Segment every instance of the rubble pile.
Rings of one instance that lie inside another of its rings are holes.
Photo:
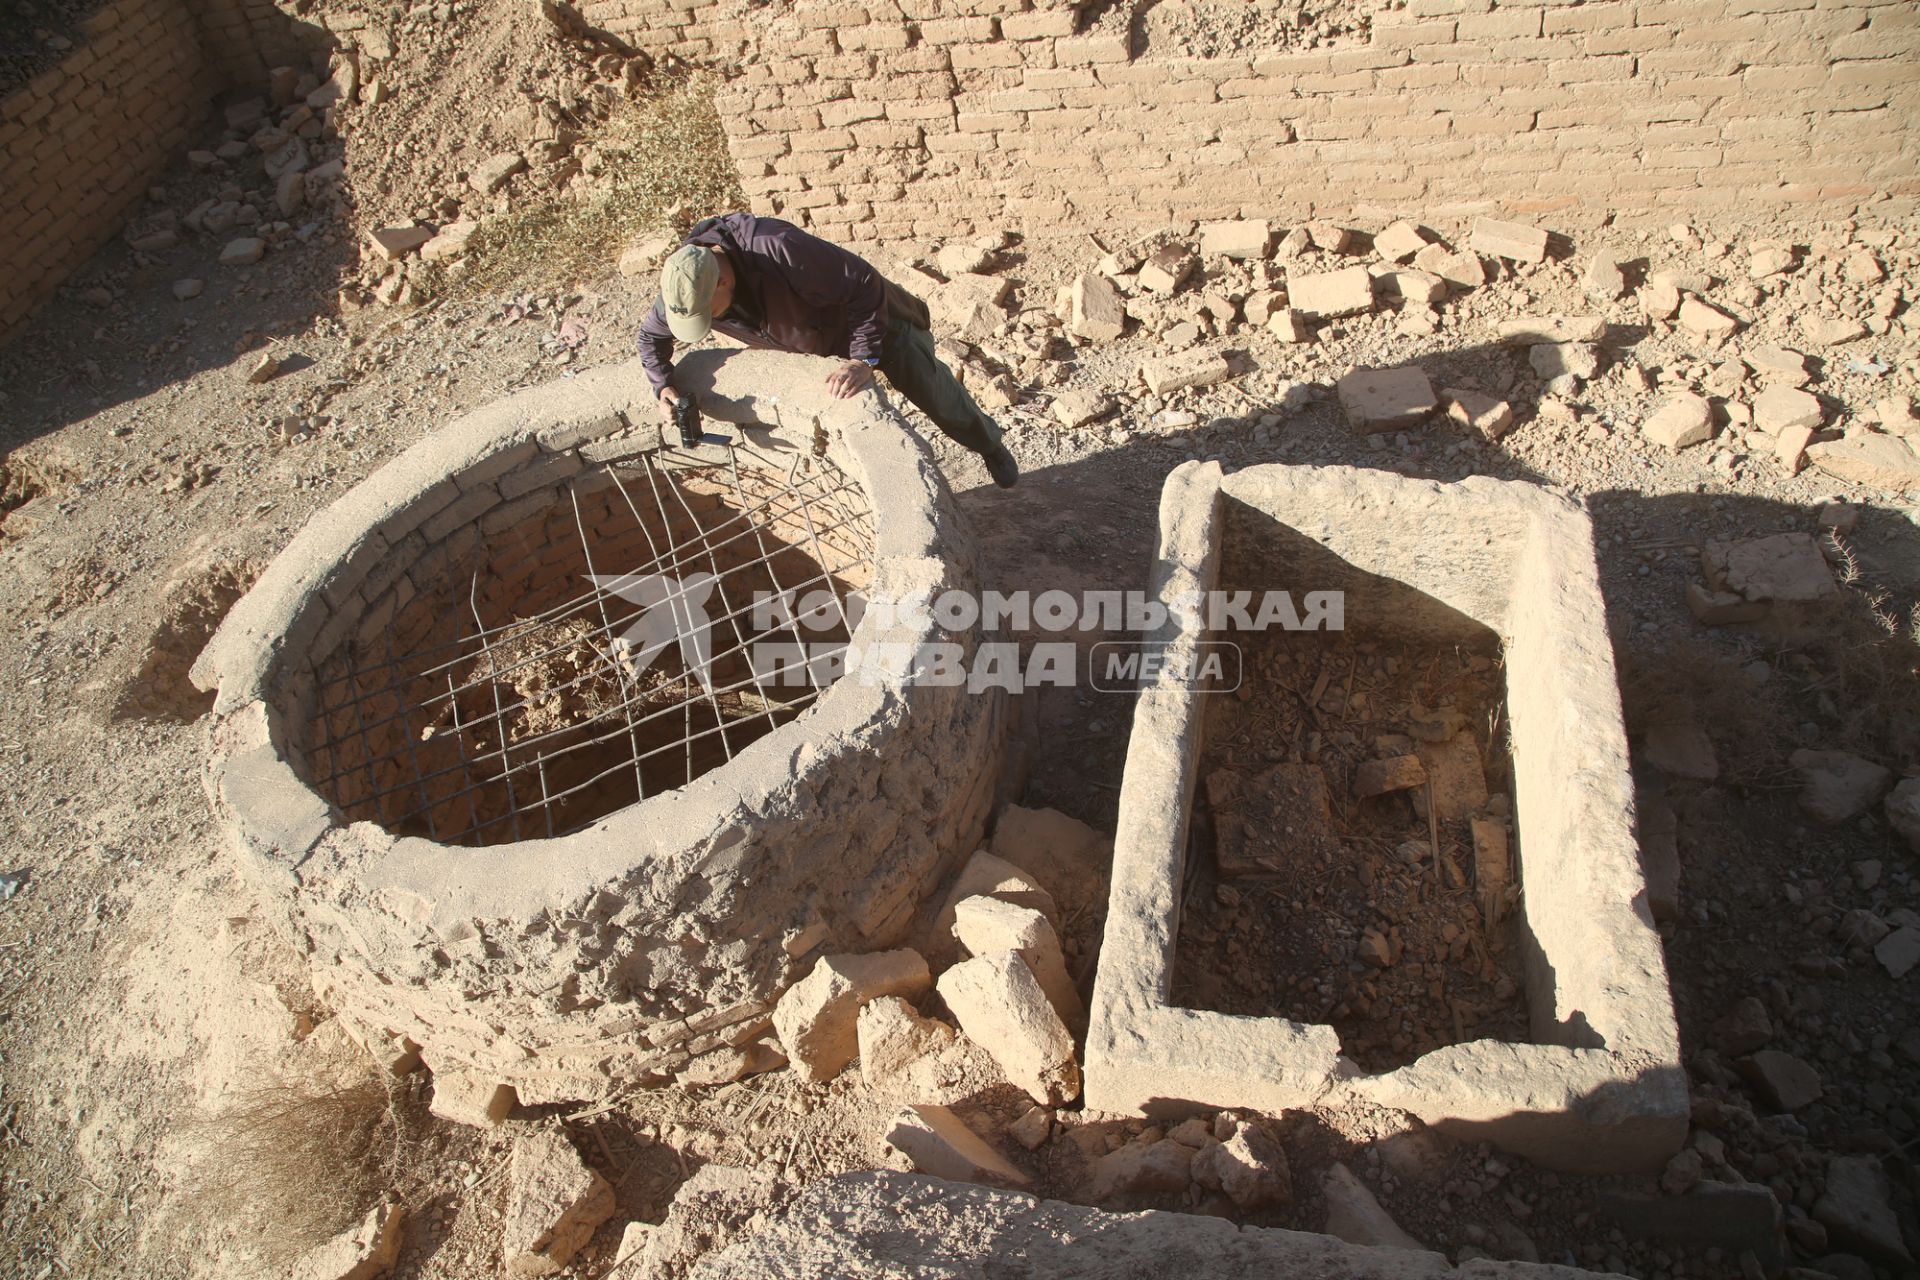
[[[1676,454],[1699,447],[1715,472],[1762,486],[1812,467],[1841,483],[1889,493],[1920,491],[1920,426],[1911,399],[1920,377],[1905,294],[1917,257],[1911,234],[1850,224],[1806,243],[1705,241],[1686,224],[1661,232],[1601,230],[1575,244],[1529,224],[1478,216],[1452,239],[1408,219],[1370,219],[1372,233],[1323,219],[1287,229],[1257,219],[1202,223],[1119,246],[1058,284],[1051,299],[1013,273],[1020,255],[1006,234],[949,243],[890,267],[892,278],[931,299],[942,355],[989,410],[1027,409],[1068,430],[1101,430],[1112,443],[1126,438],[1128,425],[1186,444],[1188,428],[1264,447],[1278,440],[1290,411],[1332,396],[1355,431],[1410,448],[1409,435],[1433,423],[1455,434],[1448,452],[1494,443],[1535,418],[1606,441],[1614,451]],[[1245,416],[1206,418],[1238,401]]]
[[[187,156],[193,192],[157,187],[130,221],[125,238],[140,267],[190,234],[217,246],[220,268],[251,268],[292,243],[346,240],[353,252],[337,294],[340,309],[417,305],[430,295],[441,273],[459,273],[484,225],[547,196],[590,191],[607,180],[609,162],[588,137],[622,103],[654,86],[657,67],[652,57],[582,23],[569,5],[545,5],[546,21],[522,22],[519,14],[480,14],[470,5],[428,5],[388,12],[335,2],[314,16],[331,38],[332,53],[316,56],[314,65],[272,67],[264,93],[232,100],[223,109],[221,134]],[[201,296],[206,280],[191,275],[175,281],[172,293],[183,302]]]

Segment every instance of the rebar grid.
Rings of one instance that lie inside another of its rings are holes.
[[[486,559],[519,532],[507,529],[480,549],[483,568],[447,597],[460,616],[455,639],[408,648],[395,644],[398,621],[386,629],[377,656],[361,643],[344,656],[343,670],[319,681],[317,739],[308,752],[319,786],[356,820],[372,820],[395,832],[472,845],[567,834],[633,801],[689,781],[800,713],[831,685],[855,626],[846,597],[872,571],[870,513],[856,484],[826,458],[796,455],[789,466],[736,441],[719,461],[694,455],[644,453],[577,478],[557,499],[570,518],[589,587],[529,616],[485,616],[485,579],[507,582],[527,566]],[[829,627],[803,632],[793,620],[766,625],[754,617],[762,591],[794,602],[820,591],[831,601]],[[675,624],[642,666],[628,639],[653,610],[665,610]],[[758,644],[802,645],[802,661],[774,674],[753,659]],[[596,563],[608,547],[635,540],[643,542],[638,567]],[[589,520],[580,497],[597,475],[605,475],[604,515]],[[697,619],[710,639],[705,661],[685,640]]]

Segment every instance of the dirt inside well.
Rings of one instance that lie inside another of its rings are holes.
[[[1345,1053],[1369,1071],[1391,1070],[1441,1046],[1478,1039],[1527,1040],[1516,858],[1500,859],[1511,813],[1503,673],[1497,644],[1457,645],[1275,630],[1241,638],[1244,667],[1238,690],[1211,698],[1173,992],[1178,1005],[1335,1026]]]

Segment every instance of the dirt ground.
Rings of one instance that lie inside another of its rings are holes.
[[[234,1148],[217,1117],[258,1090],[312,1074],[302,1050],[327,1018],[295,958],[236,880],[201,793],[201,712],[183,671],[223,611],[311,514],[417,439],[503,393],[627,358],[649,295],[641,277],[336,315],[333,296],[353,264],[350,233],[332,226],[251,268],[216,267],[217,243],[188,239],[154,266],[110,245],[0,355],[0,1002],[0,1270],[25,1276],[199,1277],[264,1274],[300,1242],[298,1222],[208,1215],[203,1189]],[[1334,324],[1303,348],[1243,329],[1220,337],[1240,373],[1232,382],[1156,400],[1134,382],[1152,333],[1076,351],[1000,416],[1026,475],[1012,492],[993,488],[977,461],[920,422],[976,531],[988,588],[1134,590],[1146,580],[1160,481],[1177,461],[1347,463],[1447,481],[1477,473],[1553,485],[1588,501],[1633,733],[1680,716],[1702,728],[1719,756],[1715,778],[1678,779],[1642,768],[1643,805],[1672,812],[1683,888],[1678,912],[1661,922],[1694,1096],[1693,1177],[1766,1184],[1794,1218],[1795,1260],[1834,1275],[1897,1274],[1820,1260],[1842,1248],[1809,1218],[1833,1157],[1867,1152],[1881,1159],[1911,1241],[1920,1121],[1920,977],[1892,978],[1859,941],[1860,918],[1920,909],[1911,853],[1878,817],[1821,827],[1797,807],[1793,750],[1842,748],[1910,772],[1920,765],[1920,679],[1908,620],[1920,594],[1920,507],[1904,496],[1783,472],[1733,434],[1677,456],[1650,448],[1636,430],[1656,386],[1698,384],[1722,371],[1727,356],[1616,313],[1624,339],[1573,404],[1547,394],[1520,353],[1485,340],[1490,321],[1513,314],[1589,311],[1573,255],[1610,243],[1640,270],[1716,263],[1766,240],[1864,245],[1884,255],[1910,307],[1920,227],[1872,223],[1697,227],[1694,243],[1594,222],[1545,265],[1506,270],[1423,335],[1396,329],[1392,314]],[[680,1183],[709,1162],[764,1174],[766,1204],[815,1176],[898,1162],[879,1137],[900,1102],[951,1100],[992,1133],[1027,1106],[963,1045],[912,1087],[869,1088],[855,1070],[825,1086],[777,1072],[709,1090],[650,1092],[585,1114],[523,1113],[494,1135],[419,1120],[401,1186],[415,1212],[398,1276],[494,1275],[513,1127],[564,1120],[581,1154],[616,1186],[620,1205],[571,1274],[614,1275],[623,1221],[661,1222]],[[1349,1161],[1406,1229],[1450,1255],[1536,1256],[1653,1277],[1742,1275],[1738,1247],[1659,1243],[1597,1209],[1604,1191],[1657,1192],[1660,1178],[1578,1179],[1428,1136],[1383,1145],[1405,1122],[1386,1115],[1297,1113],[1280,1119],[1299,1191],[1289,1209],[1255,1221],[1318,1229],[1318,1169]],[[1755,627],[1702,629],[1683,602],[1706,539],[1816,530],[1833,497],[1851,502],[1843,594],[1814,612]],[[1025,695],[1039,744],[1024,800],[1113,830],[1130,699],[1081,687]],[[1362,437],[1344,423],[1329,388],[1348,367],[1419,359],[1436,382],[1511,394],[1524,420],[1496,444],[1443,424]],[[1914,332],[1904,323],[1824,355],[1815,389],[1841,425],[1920,387]],[[1819,1073],[1821,1097],[1789,1115],[1765,1104],[1716,1026],[1747,996],[1769,1013],[1772,1041]],[[1002,1143],[1045,1194],[1085,1199],[1091,1159],[1145,1127],[1067,1111],[1037,1153]],[[1030,309],[1120,241],[1075,235],[1016,245],[1000,262]],[[1202,883],[1183,961],[1231,933],[1227,919],[1284,919],[1299,890]],[[1404,912],[1430,922],[1432,870],[1392,852],[1426,826],[1389,796],[1366,834],[1384,847],[1368,874],[1408,886]],[[1392,1003],[1364,966],[1323,987],[1257,993],[1272,1007],[1367,1022],[1358,1000]],[[1063,388],[1118,393],[1112,414],[1078,430],[1057,426],[1047,401]],[[1740,303],[1765,328],[1805,305],[1800,276]],[[1384,1031],[1381,1062],[1459,1035],[1446,1020]],[[1067,931],[1087,974],[1104,897],[1090,894]],[[1354,718],[1356,680],[1336,707],[1356,745],[1401,728]],[[1510,1007],[1476,964],[1488,1034]],[[246,376],[264,347],[285,357],[285,373],[258,385]],[[698,1248],[723,1241],[745,1214],[704,1222]],[[1352,893],[1337,916],[1345,947],[1364,924]],[[177,302],[169,285],[185,275],[208,281],[198,300]],[[982,344],[1003,367],[1022,367],[1011,337]],[[206,179],[183,171],[165,180],[184,204]],[[934,245],[887,245],[882,255],[926,258]],[[395,1104],[417,1114],[418,1081]]]

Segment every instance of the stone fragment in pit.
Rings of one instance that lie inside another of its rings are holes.
[[[957,905],[954,934],[970,954],[976,956],[1014,950],[1026,960],[1056,1013],[1070,1027],[1080,1025],[1084,1011],[1078,992],[1068,972],[1058,935],[1046,917],[1038,911],[981,895],[963,900]]]
[[[1442,743],[1416,742],[1415,750],[1427,770],[1429,787],[1411,792],[1416,812],[1425,818],[1429,793],[1439,822],[1452,822],[1468,818],[1486,804],[1489,796],[1481,756],[1471,734],[1460,733]]]
[[[1355,771],[1354,790],[1356,797],[1363,799],[1422,786],[1426,780],[1426,770],[1417,755],[1402,755],[1384,759],[1362,762]]]
[[[1351,1243],[1379,1247],[1424,1250],[1425,1246],[1402,1229],[1379,1203],[1371,1191],[1344,1164],[1334,1163],[1323,1176],[1322,1189],[1326,1202],[1326,1220],[1323,1232]]]
[[[1094,1200],[1102,1200],[1118,1195],[1143,1194],[1175,1194],[1187,1190],[1194,1150],[1168,1137],[1152,1143],[1132,1142],[1101,1158],[1097,1163],[1091,1193]]]
[[[1251,778],[1231,769],[1216,769],[1206,777],[1206,787],[1214,821],[1216,870],[1222,878],[1272,871],[1295,859],[1318,860],[1335,855],[1340,845],[1333,827],[1329,788],[1324,773],[1318,765],[1282,763]]]

